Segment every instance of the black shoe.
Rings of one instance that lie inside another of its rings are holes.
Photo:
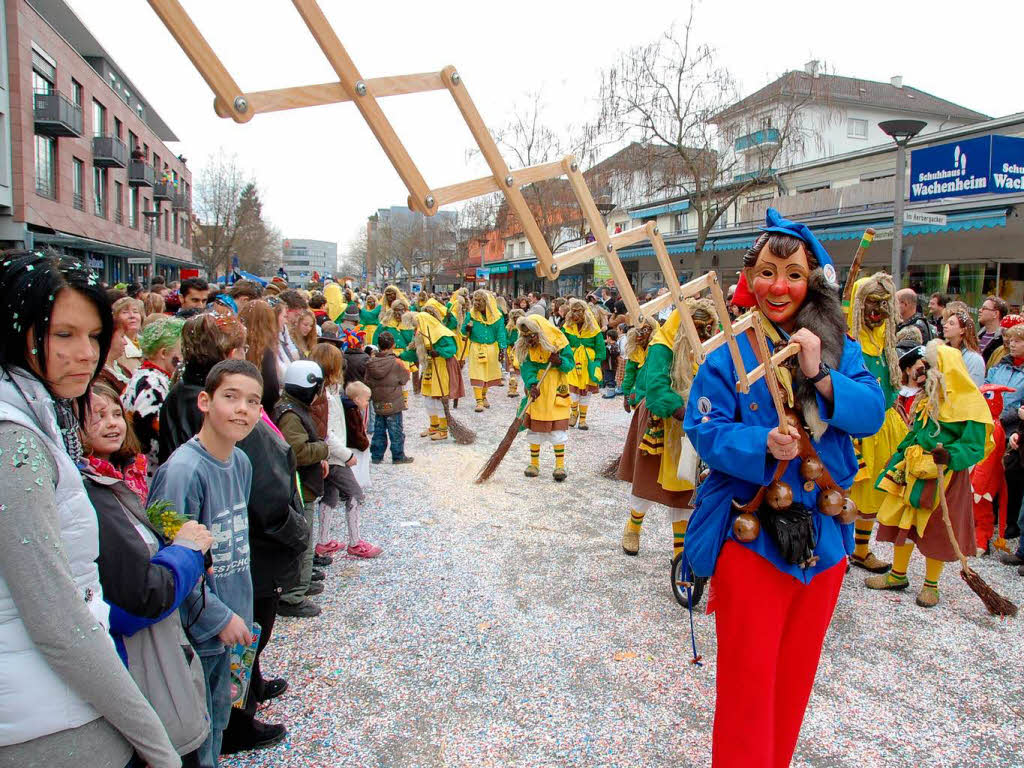
[[[382,458],[371,458],[371,463],[375,465],[382,463]]]
[[[231,754],[268,747],[283,741],[287,735],[287,730],[283,724],[267,724],[253,719],[251,730],[247,729],[247,733],[223,742],[221,748],[221,755]]]
[[[324,591],[324,584],[321,582],[311,582],[308,588],[305,593],[306,596],[311,596],[315,595],[320,594]]]
[[[1012,566],[1019,566],[1024,565],[1024,559],[1020,558],[1016,553],[1000,552],[998,558],[1001,563]]]
[[[1004,539],[1010,539],[1019,538],[1021,534],[1020,528],[1016,525],[1007,524],[1004,533]]]
[[[331,565],[334,559],[329,555],[315,555],[313,561],[314,566],[325,567]]]
[[[291,617],[298,617],[305,618],[318,616],[321,612],[321,608],[313,602],[304,599],[302,602],[293,604],[284,602],[279,602],[277,612],[278,616]]]
[[[408,464],[413,463],[414,460],[413,457],[405,456],[398,459],[393,459],[392,462],[394,464]]]
[[[1018,567],[1018,574],[1022,576],[1024,576],[1024,565],[1022,565]]]
[[[262,703],[271,700],[280,696],[288,690],[288,683],[286,679],[281,678],[277,678],[264,683],[262,695],[257,697],[257,702]]]
[[[311,582],[317,582],[325,580],[325,572],[320,570],[313,570],[311,578]]]

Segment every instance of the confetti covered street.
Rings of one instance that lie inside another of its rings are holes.
[[[589,432],[571,431],[566,451],[568,480],[553,483],[551,448],[542,447],[540,478],[523,477],[529,447],[521,435],[491,482],[479,487],[472,480],[514,417],[513,401],[502,388],[490,392],[491,410],[476,415],[468,398],[454,414],[479,434],[475,445],[434,444],[418,437],[426,421],[419,396],[412,397],[405,419],[406,447],[415,464],[375,466],[363,516],[363,537],[385,549],[375,561],[338,557],[328,570],[320,618],[279,620],[262,662],[265,676],[288,678],[289,691],[261,708],[261,720],[286,723],[290,737],[272,749],[225,757],[222,766],[709,766],[715,693],[715,633],[713,617],[695,613],[696,641],[704,666],[691,665],[689,618],[669,590],[670,528],[659,507],[647,516],[639,557],[626,557],[618,545],[627,513],[628,486],[602,478],[599,471],[621,448],[629,422],[620,399],[591,398]],[[830,630],[793,765],[821,767],[1024,766],[1023,620],[993,620],[950,565],[942,577],[940,606],[928,611],[913,604],[924,562],[916,553],[910,566],[911,590],[881,594],[864,588],[862,570],[848,573]],[[1024,605],[1024,580],[1013,569],[984,558],[971,561],[985,580],[1016,603]],[[884,560],[892,557],[889,544],[873,547]],[[343,539],[344,520],[337,520],[335,538]]]

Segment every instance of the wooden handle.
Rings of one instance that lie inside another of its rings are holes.
[[[869,227],[864,232],[853,261],[847,280],[845,284],[842,298],[844,302],[849,302],[852,297],[853,287],[859,273],[862,260],[867,249],[873,241],[875,234],[875,230]]]
[[[950,515],[946,498],[944,478],[947,467],[941,464],[937,464],[938,475],[937,480],[937,490],[939,497],[943,520],[949,541],[954,552],[961,564],[962,570],[966,573],[971,573],[971,569],[960,547],[952,527]],[[943,447],[941,443],[935,447]]]

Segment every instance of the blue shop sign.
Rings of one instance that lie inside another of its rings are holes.
[[[1024,191],[1024,138],[995,135],[992,139],[991,156],[991,191],[997,193],[1010,193]]]
[[[984,136],[915,150],[911,151],[910,201],[990,193],[990,163],[992,136]]]

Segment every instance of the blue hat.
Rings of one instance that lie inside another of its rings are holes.
[[[804,242],[816,259],[828,282],[834,285],[838,285],[834,264],[829,254],[805,224],[793,222],[786,219],[775,209],[769,207],[766,212],[766,222],[761,231],[766,232],[789,235],[798,238]]]

